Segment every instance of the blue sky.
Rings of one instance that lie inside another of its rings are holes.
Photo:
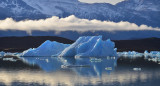
[[[123,1],[125,0],[79,0],[79,1],[87,3],[105,3],[103,2],[108,3],[113,4],[113,5],[119,2]]]

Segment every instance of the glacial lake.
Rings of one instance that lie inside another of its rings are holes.
[[[117,57],[105,57],[101,58],[91,57],[78,58],[70,57],[24,57],[19,58],[10,56],[8,57],[1,57],[0,60],[0,86],[29,86],[27,85],[34,86],[159,86],[160,84],[160,64],[158,60],[141,57],[134,58],[126,57],[119,57],[117,60]]]

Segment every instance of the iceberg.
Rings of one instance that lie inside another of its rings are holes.
[[[0,57],[3,57],[5,54],[5,52],[1,51],[0,53]]]
[[[90,57],[90,56],[97,57],[114,56],[116,56],[117,55],[116,50],[118,49],[114,48],[115,46],[114,42],[113,42],[109,39],[105,41],[102,40],[102,36],[83,36],[78,39],[72,44],[67,44],[59,43],[54,41],[52,42],[48,40],[46,41],[41,45],[37,48],[31,48],[23,52],[21,56],[51,56],[68,57],[87,57],[85,56]]]
[[[123,51],[125,52],[117,52],[117,55],[120,57],[128,57],[132,58],[137,57],[141,57],[145,54],[134,51],[127,51],[129,52]]]
[[[59,43],[55,41],[53,41],[53,42],[48,40],[46,41],[37,48],[31,48],[23,52],[21,56],[50,56],[55,55],[59,53],[64,50],[64,49],[70,45],[71,44],[67,44]]]
[[[146,58],[149,57],[156,58],[156,57],[160,58],[160,51],[152,51],[148,52],[147,49],[144,53],[144,55]]]
[[[114,48],[115,46],[114,42],[113,42],[109,39],[105,41],[102,40],[102,36],[84,36],[80,37],[71,45],[63,50],[62,53],[58,56],[65,57],[75,57],[73,56],[78,57],[99,57],[114,56],[118,55],[116,53],[116,51],[118,49]]]
[[[141,57],[145,57],[146,59],[150,58],[154,59],[158,59],[156,58],[160,59],[160,51],[153,51],[147,52],[149,51],[145,50],[144,53],[140,53],[135,51],[131,51],[125,52],[127,51],[123,52],[117,52],[117,56],[122,57],[129,57],[134,58]],[[160,61],[160,60],[159,59],[159,61]]]
[[[13,53],[1,51],[0,53],[0,57],[7,56],[18,56],[22,53],[16,53],[18,52],[14,53]]]

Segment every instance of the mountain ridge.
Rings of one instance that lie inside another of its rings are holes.
[[[95,19],[105,21],[103,20],[116,22],[125,21],[126,21],[137,24],[137,25],[141,25],[143,24],[154,27],[160,27],[159,23],[160,21],[160,11],[158,8],[160,7],[158,3],[160,3],[160,1],[156,0],[127,0],[120,2],[115,5],[112,5],[108,3],[97,3],[91,4],[79,2],[78,0],[32,0],[33,1],[27,0],[1,0],[0,3],[0,10],[4,10],[2,11],[0,11],[0,19],[4,19],[10,17],[16,20],[35,19],[44,19],[53,16],[57,16],[61,18],[67,17],[71,15],[74,15],[79,18],[89,19],[90,20]],[[23,12],[21,11],[19,10],[23,10]]]
[[[0,51],[11,52],[21,52],[30,48],[36,48],[41,45],[41,44],[47,40],[56,41],[61,43],[70,44],[71,44],[75,41],[61,37],[53,36],[25,36],[23,37],[0,37],[1,42],[0,43]],[[118,50],[118,52],[127,51],[131,51],[144,52],[145,50],[152,51],[160,51],[160,38],[156,38],[152,37],[152,38],[139,39],[129,40],[113,40],[111,41],[115,42],[115,46]]]

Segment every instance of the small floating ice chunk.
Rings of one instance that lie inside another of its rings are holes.
[[[112,70],[112,67],[106,67],[105,70]]]
[[[63,69],[68,68],[73,68],[76,67],[74,68],[79,67],[90,67],[90,65],[61,65],[61,68],[65,68]]]
[[[18,60],[11,58],[3,58],[3,61],[9,61],[16,62]]]
[[[145,49],[144,54],[148,55],[146,54],[148,54],[150,53],[146,50]]]
[[[141,71],[141,68],[133,68],[134,71]]]
[[[93,62],[100,62],[104,61],[100,58],[95,58],[94,57],[90,58],[90,61]]]
[[[143,55],[143,53],[141,53],[134,51],[130,51],[126,52],[120,52],[116,53],[119,55],[117,56],[130,57],[134,57],[132,58],[137,57],[142,57]]]
[[[146,57],[156,58],[160,58],[160,51],[150,51],[152,52],[145,51],[144,54],[145,57],[148,58]]]
[[[7,56],[15,56],[19,55],[19,53],[15,53],[5,52],[1,51],[0,53],[0,57]]]

